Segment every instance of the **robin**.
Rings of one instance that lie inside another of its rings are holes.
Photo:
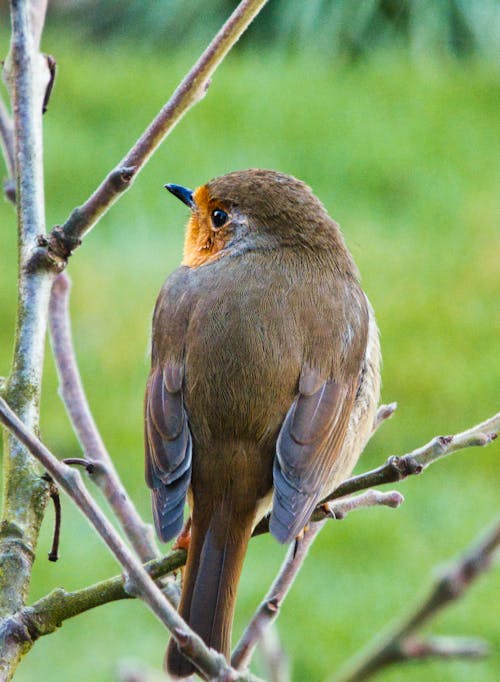
[[[181,615],[206,644],[229,657],[236,592],[246,549],[255,524],[270,510],[270,533],[281,543],[290,543],[303,529],[317,504],[349,475],[371,431],[380,388],[378,331],[370,304],[360,286],[358,272],[338,227],[307,185],[293,177],[269,170],[253,169],[222,175],[193,191],[172,183],[165,187],[190,208],[182,265],[168,277],[157,299],[153,320],[151,369],[145,394],[145,441],[146,481],[151,489],[155,527],[164,542],[181,532],[186,498],[191,512],[191,536],[179,610]],[[166,670],[176,677],[187,677],[196,670],[171,639],[166,656]]]

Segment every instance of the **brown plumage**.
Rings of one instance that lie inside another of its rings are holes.
[[[208,645],[230,656],[230,640],[236,592],[245,552],[253,528],[271,506],[270,531],[281,543],[289,543],[300,533],[318,502],[349,474],[370,432],[379,392],[379,353],[377,329],[369,303],[359,285],[358,274],[339,229],[310,189],[297,179],[272,171],[254,169],[221,176],[192,192],[177,185],[166,186],[193,211],[188,224],[183,265],[168,277],[158,297],[153,320],[152,366],[145,397],[146,479],[152,490],[155,525],[162,540],[170,540],[181,530],[186,496],[191,507],[192,533],[180,604],[180,614]],[[181,654],[172,639],[165,662],[170,673],[182,678],[193,673],[193,665]]]

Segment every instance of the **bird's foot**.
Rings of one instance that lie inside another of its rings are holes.
[[[172,547],[172,550],[179,549],[183,549],[188,550],[191,538],[191,518],[188,518],[181,532],[175,541]]]

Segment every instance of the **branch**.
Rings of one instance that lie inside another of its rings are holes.
[[[430,465],[444,457],[465,448],[488,445],[496,439],[500,430],[500,412],[489,419],[461,433],[451,436],[438,436],[434,438],[425,445],[403,456],[390,456],[385,464],[371,471],[349,478],[329,495],[321,501],[311,518],[315,521],[324,517],[324,504],[367,488],[400,481],[411,475],[416,475],[421,473]],[[396,403],[389,405],[383,405],[379,408],[374,423],[374,432],[384,420],[392,415],[395,409]],[[269,516],[265,516],[254,529],[253,536],[259,535],[269,531]]]
[[[404,500],[398,491],[384,494],[374,490],[370,490],[358,496],[341,500],[334,504],[332,500],[371,486],[400,480],[412,474],[420,473],[432,463],[447,455],[467,447],[488,445],[496,438],[500,427],[500,413],[486,421],[454,436],[436,437],[427,444],[402,457],[391,457],[385,465],[373,471],[349,479],[341,485],[316,508],[311,520],[317,521],[326,517],[343,518],[350,511],[375,504],[384,504],[388,506],[397,507]],[[248,665],[256,646],[264,631],[277,617],[279,606],[290,588],[310,546],[323,525],[312,523],[306,531],[294,551],[290,551],[273,585],[243,634],[233,653],[232,662],[238,669]],[[375,418],[373,432],[387,419],[391,417],[396,408],[396,403],[380,406]],[[269,530],[268,517],[261,521],[255,529],[253,535],[257,535]]]
[[[372,471],[350,478],[342,484],[330,495],[321,502],[323,503],[366,488],[399,481],[411,475],[420,474],[430,465],[446,456],[466,448],[478,446],[482,447],[487,445],[497,438],[500,428],[500,412],[489,419],[459,434],[448,436],[437,436],[423,446],[403,456],[390,456],[384,465]]]
[[[62,269],[72,252],[80,243],[83,237],[109,208],[130,186],[138,173],[161,143],[170,133],[190,108],[203,98],[209,86],[211,77],[221,62],[268,0],[242,0],[242,1],[177,88],[170,99],[123,159],[106,177],[85,203],[74,209],[62,227],[58,225],[54,228],[45,244],[47,250],[46,255],[52,264]]]
[[[380,405],[376,413],[373,425],[372,434],[376,432],[385,421],[389,420],[394,414],[398,406],[397,402],[393,402],[389,404],[384,404]]]
[[[4,193],[11,203],[15,204],[15,160],[13,123],[7,108],[1,97],[0,99],[0,144],[5,162],[7,177],[4,181]]]
[[[381,668],[388,665],[432,656],[447,657],[464,657],[473,658],[486,655],[488,649],[484,643],[476,640],[457,638],[436,638],[423,639],[415,635],[417,631],[443,609],[461,597],[477,578],[489,568],[493,557],[500,544],[500,520],[466,551],[464,555],[442,572],[435,582],[428,596],[398,625],[373,644],[367,651],[362,653],[346,665],[343,671],[335,678],[335,682],[358,682],[369,677]]]
[[[38,2],[30,3],[19,0],[11,0],[12,35],[9,54],[5,62],[4,76],[11,95],[14,130],[14,157],[9,163],[16,168],[16,192],[19,252],[19,278],[17,318],[13,361],[11,373],[4,393],[30,431],[38,430],[40,396],[47,314],[51,277],[48,273],[33,273],[27,266],[38,236],[45,228],[42,153],[42,131],[41,120],[42,104],[47,77],[46,62],[38,52],[38,43],[32,32],[30,7],[37,14],[39,31],[43,25],[44,9]],[[35,462],[27,450],[17,440],[7,435],[4,439],[2,520],[0,528],[0,617],[14,613],[24,605],[28,592],[32,563],[40,526],[48,497],[48,485],[39,476]],[[11,675],[21,656],[21,648],[11,641],[8,647],[0,632],[0,675]]]
[[[85,588],[70,592],[60,589],[56,589],[30,606],[23,609],[16,616],[17,625],[27,629],[33,642],[40,637],[52,633],[62,625],[64,621],[92,609],[117,600],[134,598],[134,596],[126,591],[125,582],[123,575],[119,575]],[[147,563],[144,567],[152,579],[156,580],[176,570],[185,564],[186,556],[186,550],[175,550],[166,556]]]
[[[265,664],[267,669],[267,677],[270,682],[289,682],[291,678],[290,675],[290,663],[281,643],[278,632],[276,627],[271,626],[267,629],[266,636],[261,638],[259,642],[259,653]]]
[[[145,602],[157,617],[170,631],[183,652],[205,676],[211,679],[254,680],[250,675],[240,675],[229,666],[222,655],[208,648],[199,636],[191,630],[150,577],[142,565],[123,542],[114,528],[89,494],[79,473],[58,460],[34,435],[30,433],[4,400],[0,397],[0,419],[9,430],[23,443],[79,508],[104,541],[126,573],[126,591]],[[4,626],[7,640],[16,638],[20,639],[24,636],[25,646],[31,646],[32,642],[28,631],[20,634],[19,629],[9,630],[9,619]]]
[[[428,658],[442,658],[446,659],[457,658],[464,658],[468,659],[483,658],[489,655],[490,649],[487,643],[480,639],[463,637],[454,637],[437,636],[424,638],[408,636],[401,644],[401,658],[399,662],[420,660]]]
[[[145,562],[158,556],[158,551],[155,545],[151,528],[143,522],[121,481],[95,423],[87,401],[76,360],[72,339],[69,312],[69,297],[71,282],[65,273],[61,273],[54,281],[52,288],[49,311],[49,324],[53,351],[59,378],[61,396],[85,455],[87,468],[92,480],[99,486],[117,517],[125,533],[141,560]]]
[[[277,618],[282,603],[289,591],[303,563],[312,544],[326,522],[324,520],[308,525],[303,533],[290,547],[285,559],[275,580],[244,632],[233,653],[232,664],[235,668],[240,669],[246,668],[250,662],[257,645],[262,638],[265,631]],[[369,490],[356,497],[343,500],[329,504],[326,514],[329,518],[343,519],[353,510],[380,505],[396,508],[403,502],[403,497],[395,491],[385,493]]]

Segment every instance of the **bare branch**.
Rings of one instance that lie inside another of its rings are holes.
[[[382,424],[393,416],[397,408],[397,402],[393,402],[389,404],[384,404],[380,405],[378,409],[374,420],[373,429],[374,434]]]
[[[35,48],[35,49],[39,50],[41,38],[44,26],[45,19],[48,2],[48,0],[30,0],[29,4],[30,6],[30,19],[31,31]]]
[[[85,203],[74,209],[62,227],[56,227],[52,232],[46,245],[50,259],[61,267],[71,253],[79,244],[83,237],[118,198],[124,192],[129,188],[138,173],[161,143],[170,133],[190,108],[203,98],[209,85],[211,77],[221,62],[268,0],[242,0],[242,1],[177,88],[170,99],[123,159],[107,176]]]
[[[28,629],[32,641],[51,633],[63,625],[64,621],[92,609],[113,601],[136,598],[126,591],[123,575],[119,575],[93,585],[76,591],[68,592],[59,588],[39,600],[32,605],[23,609],[15,616],[20,625]],[[186,562],[186,550],[176,550],[165,556],[147,563],[144,568],[152,578],[156,580],[178,569]]]
[[[14,139],[13,123],[4,101],[0,97],[0,144],[5,162],[7,177],[4,181],[4,193],[9,200],[15,205],[15,162]]]
[[[487,445],[497,438],[500,428],[500,412],[489,419],[461,433],[450,436],[438,436],[434,438],[425,445],[403,456],[391,456],[384,465],[374,470],[351,478],[344,482],[330,495],[321,502],[323,503],[366,488],[399,481],[411,475],[420,474],[430,465],[442,458],[466,448]]]
[[[454,658],[483,658],[489,655],[490,649],[488,643],[476,638],[435,636],[426,638],[414,637],[409,636],[401,644],[402,657],[399,661],[419,660],[427,658],[443,658],[447,659]]]
[[[283,563],[269,590],[250,621],[235,648],[232,655],[231,664],[238,670],[244,669],[249,665],[255,650],[265,631],[277,618],[282,603],[289,591],[305,559],[310,548],[326,521],[326,520],[308,525],[300,537],[290,545]]]
[[[266,636],[261,638],[259,642],[259,651],[268,669],[267,679],[271,682],[289,682],[290,678],[290,663],[281,643],[276,626],[271,625],[266,632]]]
[[[326,518],[332,518],[338,520],[342,520],[352,511],[369,507],[378,506],[386,506],[392,508],[397,508],[403,503],[404,498],[398,491],[382,492],[370,489],[356,496],[344,498],[336,502],[328,502],[315,511],[311,520],[316,521]]]
[[[290,547],[278,574],[270,589],[245,630],[233,653],[232,660],[233,667],[240,669],[248,666],[258,643],[262,639],[264,631],[276,620],[282,603],[293,583],[306,557],[310,547],[327,520],[315,522],[306,527],[302,535]],[[349,498],[330,503],[327,510],[323,510],[323,517],[342,519],[353,510],[379,505],[397,508],[403,501],[403,497],[397,492],[393,491],[385,493],[369,490],[353,498]]]
[[[4,64],[4,76],[11,96],[14,131],[14,160],[8,161],[16,169],[16,196],[19,240],[19,291],[16,332],[12,370],[6,385],[5,394],[29,429],[35,432],[38,428],[40,392],[45,342],[47,310],[52,275],[45,273],[33,273],[28,266],[38,236],[45,228],[42,153],[42,136],[41,117],[43,96],[47,81],[46,63],[37,50],[37,42],[33,37],[30,15],[30,3],[19,0],[11,0],[12,35],[9,54]],[[23,606],[28,592],[32,563],[39,530],[48,497],[48,485],[38,474],[36,463],[27,450],[15,439],[6,435],[4,442],[3,475],[3,506],[0,530],[0,617],[14,613]],[[14,640],[4,651],[4,633],[0,630],[0,675],[11,675],[22,653],[21,648]],[[43,12],[39,11],[40,30],[43,24]]]
[[[406,617],[396,626],[376,641],[364,652],[348,663],[342,671],[334,678],[336,682],[358,682],[368,678],[381,668],[394,663],[432,656],[448,657],[455,656],[479,657],[487,653],[484,643],[456,638],[440,638],[422,639],[415,635],[417,631],[440,611],[461,597],[477,578],[489,568],[494,554],[500,545],[500,521],[498,521],[456,561],[441,572],[426,598]]]
[[[208,648],[197,634],[193,632],[178,614],[141,564],[123,542],[114,528],[89,494],[83,483],[80,473],[59,461],[34,435],[30,433],[4,400],[0,397],[0,419],[10,432],[23,443],[79,508],[104,541],[126,573],[126,590],[144,601],[163,624],[170,630],[181,649],[200,671],[210,679],[250,680],[254,677],[244,674],[239,674],[230,667],[222,655]],[[32,644],[26,628],[25,639],[25,647]],[[16,629],[16,637],[20,636],[19,629]],[[8,620],[6,633],[8,638]]]
[[[485,446],[496,440],[500,427],[500,412],[482,423],[454,436],[438,436],[425,445],[403,456],[390,456],[385,464],[371,471],[349,478],[319,504],[312,516],[313,519],[324,518],[324,505],[331,501],[371,487],[399,481],[411,475],[419,474],[431,464],[445,456],[466,448],[476,446]],[[254,529],[253,536],[259,535],[269,531],[269,517],[264,517]],[[389,406],[381,406],[379,413],[386,410],[397,404],[393,403]],[[376,416],[374,423],[376,429],[383,422]]]
[[[48,481],[49,487],[49,495],[53,503],[54,511],[54,527],[52,547],[48,555],[48,560],[54,562],[58,561],[59,557],[59,552],[58,554],[59,547],[61,523],[61,507],[59,491],[49,474],[45,474],[44,478]]]
[[[53,351],[59,378],[61,396],[83,449],[86,460],[92,463],[91,478],[101,489],[118,519],[125,533],[141,560],[145,562],[159,555],[154,541],[151,527],[143,522],[122,483],[102,439],[94,420],[87,401],[76,360],[72,339],[69,312],[69,295],[71,283],[66,273],[62,273],[55,279],[52,289],[49,310],[49,325]]]

